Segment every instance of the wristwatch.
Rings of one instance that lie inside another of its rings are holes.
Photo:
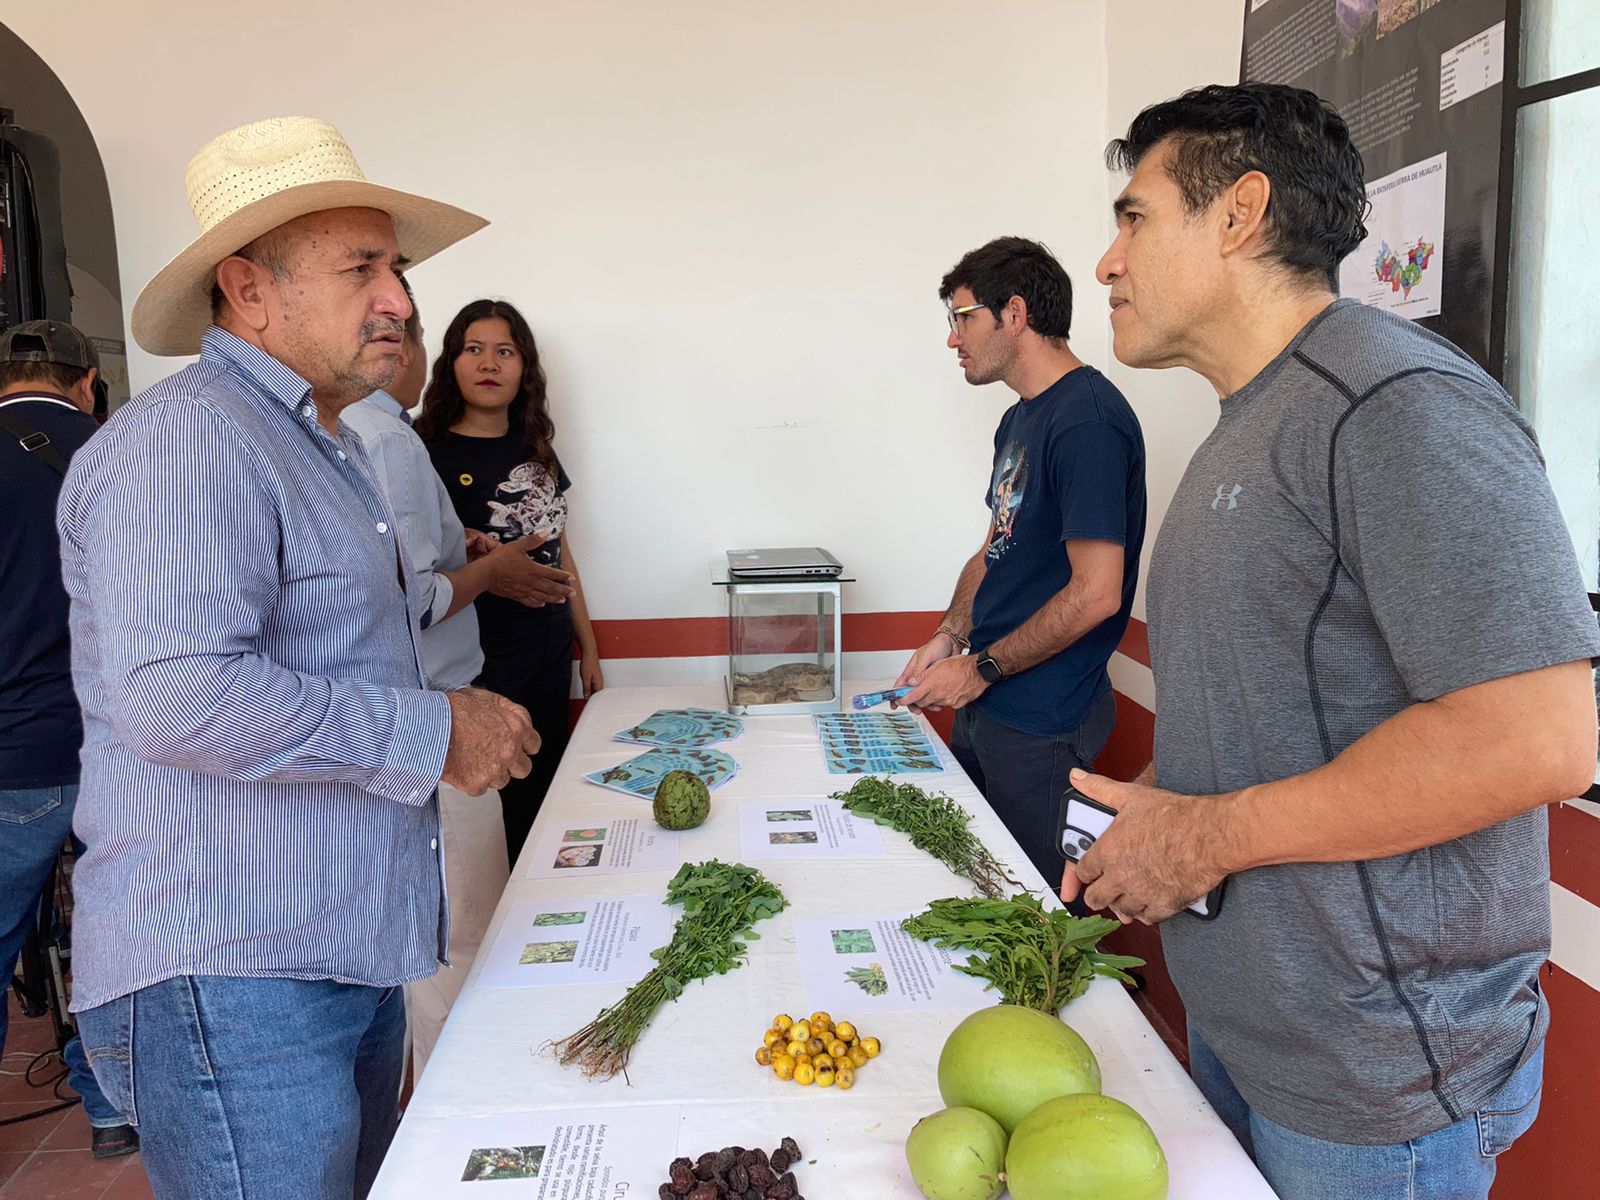
[[[985,650],[973,652],[977,659],[976,665],[979,675],[986,683],[993,684],[1000,682],[1005,676],[1004,671],[986,648]]]

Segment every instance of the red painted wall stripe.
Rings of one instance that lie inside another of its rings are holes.
[[[675,618],[598,620],[594,623],[602,657],[617,659],[714,656],[727,652],[728,625],[726,616]],[[845,652],[914,649],[929,638],[943,613],[935,611],[900,611],[896,612],[845,613],[842,620]],[[1118,650],[1143,666],[1151,666],[1147,624],[1132,618]]]
[[[1572,806],[1551,806],[1549,836],[1552,880],[1556,883],[1593,904],[1600,905],[1600,819]]]
[[[1148,668],[1151,664],[1147,623],[1136,618],[1131,618],[1121,643],[1118,648],[1121,653]]]
[[[686,618],[599,620],[594,623],[602,659],[623,659],[719,656],[727,653],[729,638],[727,617],[694,617]],[[931,636],[942,612],[909,612],[845,613],[842,619],[843,649],[848,652],[914,649]]]
[[[627,620],[598,620],[593,623],[601,659],[619,659],[714,656],[727,654],[728,648],[727,617],[695,617]]]
[[[1110,738],[1095,763],[1097,773],[1125,781],[1133,779],[1152,759],[1154,715],[1146,708],[1119,692],[1115,694],[1117,709],[1117,723]]]
[[[1499,1174],[1491,1194],[1493,1200],[1592,1200],[1600,1174],[1600,1138],[1595,1137],[1596,1080],[1600,1078],[1600,1042],[1594,1034],[1600,1027],[1600,992],[1554,964],[1547,964],[1539,974],[1552,1010],[1552,1022],[1547,1041],[1544,1084],[1540,1115],[1533,1126],[1499,1161]]]
[[[931,638],[943,615],[942,610],[937,612],[911,612],[845,613],[843,617],[843,633],[844,649],[848,652],[862,652],[915,649]]]

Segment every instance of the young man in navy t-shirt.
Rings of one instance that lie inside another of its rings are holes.
[[[1071,280],[1044,246],[1008,236],[970,252],[944,277],[938,292],[949,308],[950,346],[971,385],[1002,382],[1020,397],[1002,417],[995,435],[993,472],[985,500],[992,519],[983,544],[961,571],[953,599],[934,636],[913,655],[898,682],[916,686],[902,703],[928,709],[956,708],[953,753],[1047,881],[1060,879],[1064,862],[1054,841],[1059,802],[1073,767],[1087,767],[1103,747],[1115,723],[1115,704],[1106,665],[1126,629],[1134,596],[1146,516],[1143,440],[1136,416],[1116,386],[1075,356],[1067,344],[1071,315]]]
[[[70,833],[78,787],[83,724],[71,677],[67,595],[63,586],[55,515],[67,461],[100,428],[92,413],[104,403],[97,351],[86,335],[66,322],[41,320],[0,329],[0,511],[6,515],[0,522],[0,980],[9,981],[34,920],[56,856]],[[115,1157],[138,1150],[138,1136],[105,1097],[89,1067],[80,1039],[73,1037],[63,1049],[70,1085],[80,1093],[92,1131],[93,1157]],[[0,1052],[5,1047],[8,1019],[4,996],[0,994]]]

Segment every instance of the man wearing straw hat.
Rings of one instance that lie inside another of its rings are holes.
[[[150,1182],[159,1198],[364,1197],[395,1127],[404,1034],[401,985],[434,972],[448,941],[435,791],[441,779],[473,795],[527,773],[539,743],[523,709],[486,691],[424,691],[407,596],[416,585],[357,438],[339,422],[339,411],[393,380],[409,303],[397,274],[485,225],[482,219],[450,206],[367,183],[339,132],[320,120],[285,118],[251,124],[217,137],[190,162],[186,185],[201,235],[146,286],[132,312],[134,337],[152,354],[199,354],[198,362],[140,394],[74,456],[58,514],[85,739],[76,830],[88,847],[76,871],[75,1007],[91,1064],[109,1099],[140,1129]],[[565,580],[552,573],[550,599],[566,595]]]

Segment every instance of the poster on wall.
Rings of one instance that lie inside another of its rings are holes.
[[[1501,140],[1506,0],[1246,0],[1241,72],[1243,80],[1289,84],[1313,90],[1340,110],[1363,157],[1371,209],[1366,240],[1340,266],[1340,294],[1399,313],[1452,340],[1492,373],[1500,373],[1489,360]]]

